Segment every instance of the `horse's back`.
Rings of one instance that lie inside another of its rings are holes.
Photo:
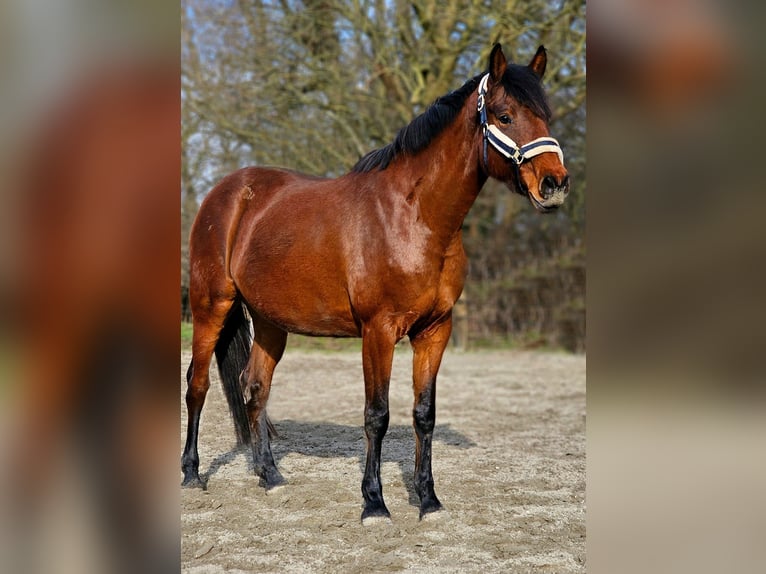
[[[221,179],[203,200],[191,230],[190,249],[194,252],[203,253],[208,246],[217,248],[230,247],[229,242],[233,240],[243,215],[267,204],[282,189],[300,179],[313,179],[291,171],[277,168],[245,167],[230,174]]]
[[[322,178],[317,178],[286,169],[266,167],[245,167],[233,172],[221,179],[207,195],[201,205],[197,218],[215,216],[224,217],[226,207],[235,212],[227,214],[231,216],[238,214],[236,206],[244,200],[249,202],[253,200],[257,202],[266,199],[292,183],[303,180],[310,181],[322,181]]]

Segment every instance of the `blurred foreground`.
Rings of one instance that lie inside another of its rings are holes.
[[[149,6],[110,2],[97,4],[70,0],[62,2],[17,2],[4,6],[2,100],[0,114],[2,161],[0,301],[3,311],[0,371],[3,375],[0,438],[0,570],[7,572],[166,572],[178,569],[178,504],[176,462],[178,322],[178,241],[179,139],[178,6]]]

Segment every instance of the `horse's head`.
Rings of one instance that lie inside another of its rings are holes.
[[[499,43],[491,51],[489,62],[489,72],[482,80],[479,87],[478,109],[481,126],[481,158],[487,174],[505,183],[510,188],[527,197],[535,208],[542,212],[548,212],[561,205],[569,191],[569,175],[563,164],[563,153],[557,141],[549,136],[548,125],[551,115],[541,83],[547,61],[546,51],[541,45],[528,66],[508,64]]]

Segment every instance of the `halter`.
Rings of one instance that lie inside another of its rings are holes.
[[[487,85],[490,74],[486,74],[480,81],[477,110],[480,115],[480,119],[483,136],[483,151],[485,170],[488,165],[487,144],[489,143],[501,154],[512,162],[515,168],[519,187],[523,186],[519,173],[519,166],[524,162],[540,154],[548,152],[556,153],[563,165],[563,152],[557,140],[551,137],[541,137],[531,141],[519,147],[512,139],[501,132],[497,126],[488,123],[486,101]]]

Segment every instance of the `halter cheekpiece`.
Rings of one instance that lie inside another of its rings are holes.
[[[502,133],[498,127],[488,123],[486,101],[487,85],[490,75],[486,74],[480,81],[478,91],[479,92],[477,110],[480,115],[480,121],[483,134],[483,152],[485,169],[487,165],[487,144],[489,143],[501,154],[512,161],[516,168],[526,161],[540,154],[548,152],[557,153],[562,164],[564,159],[562,150],[557,140],[551,137],[542,137],[531,141],[524,145],[519,146],[509,137]]]

